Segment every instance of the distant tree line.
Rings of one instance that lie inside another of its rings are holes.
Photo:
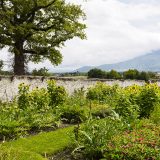
[[[47,68],[43,67],[45,68],[35,69],[33,69],[33,71],[31,73],[32,76],[53,76],[53,74],[49,73]]]
[[[88,78],[95,78],[110,79],[130,79],[143,80],[148,81],[150,79],[155,79],[156,77],[156,73],[152,72],[139,71],[135,69],[130,69],[124,72],[118,72],[114,70],[109,71],[109,72],[96,68],[92,69],[88,72]]]
[[[0,60],[0,75],[12,75],[14,73],[11,71],[5,71],[3,70],[4,64],[3,60]]]

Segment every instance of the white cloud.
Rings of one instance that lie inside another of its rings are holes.
[[[160,1],[156,0],[89,0],[85,2],[84,0],[66,0],[74,3],[80,4],[86,13],[87,17],[86,23],[88,27],[86,31],[87,35],[87,40],[81,40],[76,38],[67,42],[66,43],[66,47],[63,48],[62,51],[64,58],[63,63],[57,69],[66,70],[74,69],[86,65],[98,65],[117,62],[125,60],[140,55],[145,54],[151,51],[160,49]],[[49,68],[53,68],[47,61],[45,65]],[[44,65],[40,64],[39,67]],[[33,67],[33,63],[31,66]]]

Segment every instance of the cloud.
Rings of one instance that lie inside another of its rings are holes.
[[[87,25],[87,40],[82,40],[75,38],[65,43],[66,46],[62,49],[62,53],[64,58],[62,64],[54,69],[49,62],[44,63],[37,66],[37,67],[41,67],[46,66],[51,69],[58,70],[72,70],[85,65],[98,65],[123,61],[131,58],[151,52],[152,50],[156,50],[160,49],[160,1],[154,0],[86,0],[88,1],[80,0],[66,0],[69,2],[81,5],[85,12],[87,16],[87,20],[85,22]],[[29,67],[33,68],[35,67],[32,63]]]
[[[108,0],[103,0],[99,1],[95,0],[91,0],[87,2],[83,2],[78,0],[83,7],[87,15],[87,27],[88,25],[87,34],[88,38],[85,42],[77,39],[73,40],[66,44],[66,48],[62,50],[64,56],[64,60],[63,65],[68,65],[76,67],[84,65],[97,65],[109,63],[113,63],[125,60],[140,55],[145,54],[153,50],[160,49],[160,3],[154,3],[157,1],[147,1],[137,0],[139,1],[132,0],[128,1]]]

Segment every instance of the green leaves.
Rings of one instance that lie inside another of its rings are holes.
[[[0,7],[0,15],[2,18],[0,22],[0,48],[8,46],[12,52],[12,53],[16,54],[18,53],[27,55],[27,60],[35,62],[39,62],[43,60],[43,58],[50,60],[52,64],[57,65],[62,62],[62,56],[59,50],[59,48],[63,46],[66,41],[71,39],[75,37],[78,37],[82,39],[86,38],[84,31],[87,26],[81,22],[85,17],[84,13],[80,6],[68,3],[64,0],[19,0],[2,0]],[[23,62],[29,62],[25,61]]]
[[[76,143],[77,145],[75,150],[73,151],[76,157],[78,152],[82,154],[84,156],[83,159],[99,159],[103,158],[103,155],[105,147],[110,140],[116,133],[120,133],[120,130],[122,130],[122,125],[120,121],[114,120],[107,118],[106,118],[102,120],[90,120],[85,124],[81,126],[77,132],[78,132],[78,136]]]

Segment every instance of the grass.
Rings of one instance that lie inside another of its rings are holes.
[[[45,156],[49,156],[61,151],[70,146],[72,141],[71,142],[70,135],[73,130],[73,127],[66,127],[68,128],[59,129],[55,131],[51,132],[44,133],[40,133],[39,135],[32,136],[25,138],[21,138],[17,140],[9,142],[7,142],[1,145],[0,150],[0,160],[32,160],[46,160]]]

